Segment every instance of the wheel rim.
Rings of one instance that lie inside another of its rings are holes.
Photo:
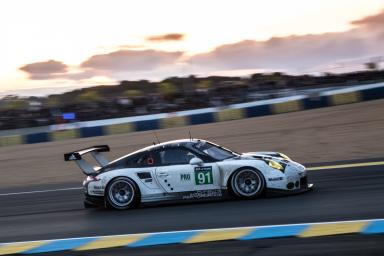
[[[253,196],[259,192],[261,188],[262,184],[262,182],[261,178],[259,174],[252,170],[249,170],[245,169],[247,170],[242,170],[238,172],[235,176],[233,180],[234,182],[234,187],[239,194],[246,197]]]
[[[109,193],[109,197],[112,203],[120,207],[124,207],[129,205],[132,201],[134,197],[134,189],[133,187],[128,181],[124,180],[118,180],[113,182],[110,186]]]

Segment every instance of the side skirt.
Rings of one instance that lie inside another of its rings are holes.
[[[180,202],[193,201],[215,200],[220,199],[227,198],[229,197],[228,192],[227,190],[217,189],[213,190],[191,191],[185,192],[167,193],[163,193],[151,195],[142,196],[141,201],[144,204],[156,202],[171,202],[169,201],[175,202],[182,201]]]

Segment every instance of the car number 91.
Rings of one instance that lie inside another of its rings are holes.
[[[213,180],[212,167],[210,166],[206,166],[208,167],[196,167],[195,170],[195,181],[196,185],[202,185],[213,184]]]

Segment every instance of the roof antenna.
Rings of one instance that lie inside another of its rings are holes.
[[[192,140],[192,138],[190,130],[189,131],[189,136],[191,142]]]
[[[156,132],[154,132],[154,134],[156,138],[158,143],[160,143],[160,141],[158,137]]]

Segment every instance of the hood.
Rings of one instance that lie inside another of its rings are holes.
[[[291,161],[287,156],[281,153],[277,152],[247,152],[241,154],[241,157],[247,159],[260,159],[267,158],[277,160],[282,160]]]

